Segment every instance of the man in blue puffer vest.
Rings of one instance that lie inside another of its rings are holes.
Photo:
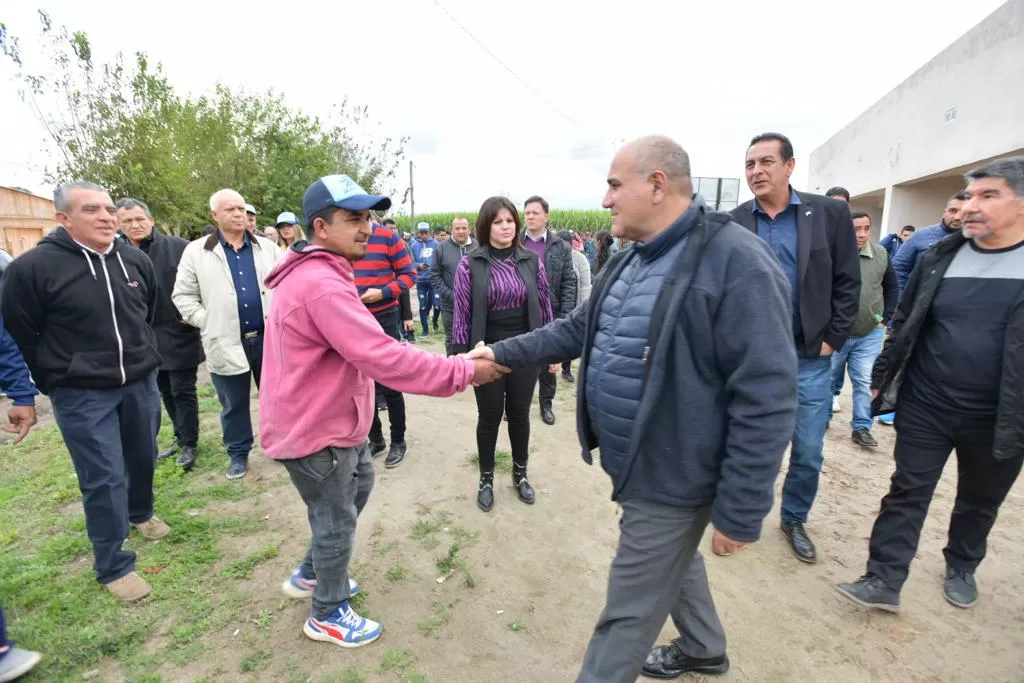
[[[721,674],[729,669],[724,632],[715,609],[698,545],[708,522],[714,523],[713,551],[727,555],[759,539],[763,520],[772,505],[774,483],[796,419],[797,363],[793,342],[789,283],[768,247],[726,215],[707,212],[700,196],[693,196],[688,154],[671,139],[655,136],[631,142],[616,154],[609,175],[604,207],[612,210],[613,233],[633,244],[604,266],[588,301],[567,316],[531,333],[473,350],[471,356],[492,358],[511,368],[542,365],[582,356],[577,397],[577,421],[584,461],[591,463],[591,450],[600,448],[601,465],[613,480],[613,499],[621,503],[620,544],[610,572],[606,605],[589,644],[578,682],[625,683],[641,675],[670,679],[687,672]],[[667,646],[652,647],[669,613],[682,637]]]

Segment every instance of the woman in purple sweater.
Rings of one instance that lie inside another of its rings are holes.
[[[526,333],[552,321],[548,280],[542,263],[534,253],[520,245],[520,217],[514,205],[505,197],[490,197],[481,206],[477,220],[477,239],[480,246],[462,259],[456,272],[454,284],[454,320],[452,336],[453,351],[462,353],[482,342],[488,344]],[[536,368],[517,368],[497,381],[474,389],[478,408],[477,440],[480,470],[480,480],[477,503],[485,511],[490,511],[494,503],[493,484],[496,441],[503,414],[508,417],[508,430],[513,456],[513,484],[521,501],[532,505],[536,496],[526,477],[530,429],[529,412],[538,373]],[[549,370],[555,373],[559,365],[554,365]]]

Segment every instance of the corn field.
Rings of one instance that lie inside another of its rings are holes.
[[[611,230],[611,217],[609,211],[599,210],[567,210],[555,209],[549,213],[549,224],[552,229],[557,230],[570,229],[576,231],[590,231],[596,233],[603,230]],[[476,212],[447,212],[440,213],[417,214],[415,223],[428,222],[432,231],[441,227],[449,230],[452,220],[457,217],[463,217],[469,220],[472,228],[475,228]],[[401,233],[414,232],[416,227],[410,224],[410,217],[406,215],[393,216]]]

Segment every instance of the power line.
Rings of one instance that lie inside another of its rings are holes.
[[[537,90],[508,66],[468,29],[460,22],[437,0],[433,0],[434,4],[454,23],[472,39],[483,50],[503,68],[539,99],[568,121],[592,137],[600,139],[607,139],[595,133],[575,119],[545,97]]]

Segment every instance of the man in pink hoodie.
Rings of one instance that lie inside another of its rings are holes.
[[[369,211],[387,210],[392,202],[387,198],[368,194],[346,175],[322,177],[308,188],[302,202],[310,242],[293,245],[267,278],[266,284],[276,291],[266,328],[260,406],[260,436],[266,457],[282,462],[307,506],[313,540],[303,561],[281,588],[290,598],[312,598],[312,611],[302,630],[308,638],[354,648],[378,639],[382,626],[356,614],[348,603],[359,587],[347,576],[357,521],[373,487],[374,472],[368,438],[374,411],[374,381],[403,392],[446,397],[473,385],[490,382],[509,370],[488,361],[438,356],[401,343],[387,335],[361,301],[354,283],[352,262],[365,255],[371,230]]]

